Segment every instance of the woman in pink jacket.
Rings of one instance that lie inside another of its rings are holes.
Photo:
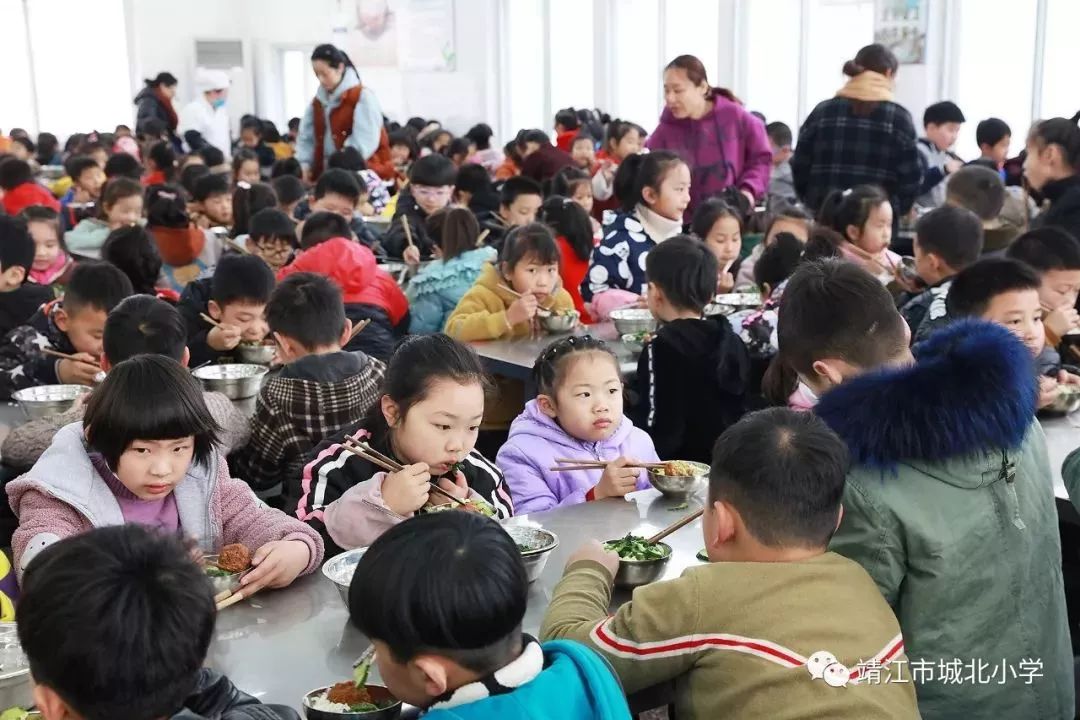
[[[650,136],[646,144],[650,150],[663,149],[676,152],[691,168],[691,202],[685,213],[686,222],[690,221],[696,207],[704,200],[732,186],[746,195],[752,206],[767,191],[772,165],[772,152],[763,123],[747,111],[729,90],[709,85],[704,66],[697,57],[682,54],[668,64],[664,73],[664,89],[665,107],[658,126]]]
[[[59,540],[97,527],[133,523],[189,537],[203,554],[217,553],[226,544],[243,543],[253,552],[253,569],[240,581],[245,597],[264,587],[282,587],[318,567],[323,555],[323,541],[313,529],[258,500],[243,481],[230,478],[225,461],[216,448],[217,426],[205,406],[197,381],[175,361],[162,356],[142,355],[117,364],[90,397],[83,422],[69,425],[57,432],[52,444],[28,473],[8,485],[9,502],[20,522],[12,541],[15,562],[20,575],[42,549]]]

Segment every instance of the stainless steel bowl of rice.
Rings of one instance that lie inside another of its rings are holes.
[[[649,482],[666,497],[677,499],[685,499],[700,487],[709,473],[711,467],[702,463],[687,461],[669,461],[664,463],[662,467],[648,469],[648,476]]]
[[[202,367],[196,369],[191,372],[203,385],[206,390],[212,392],[220,392],[230,399],[237,400],[255,396],[259,392],[262,382],[268,371],[267,367],[255,364],[222,364]]]
[[[322,567],[322,574],[336,586],[343,601],[347,607],[348,601],[349,589],[357,564],[368,548],[364,547],[350,550],[336,556],[325,562]]]
[[[305,695],[302,702],[305,717],[309,720],[393,720],[401,714],[402,702],[393,696],[385,686],[368,683],[365,686],[373,701],[377,704],[386,706],[375,710],[359,711],[351,711],[348,705],[332,702],[326,697],[329,687],[315,689]]]
[[[555,534],[540,527],[520,525],[504,525],[504,529],[516,543],[521,553],[526,569],[529,583],[536,581],[545,568],[551,553],[559,544],[558,538]]]

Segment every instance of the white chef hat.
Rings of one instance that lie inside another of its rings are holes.
[[[223,70],[206,68],[197,68],[195,76],[195,84],[198,91],[203,92],[228,88],[230,85],[230,79],[228,73]]]

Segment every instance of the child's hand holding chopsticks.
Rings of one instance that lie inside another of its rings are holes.
[[[311,559],[310,550],[306,543],[296,540],[280,540],[266,543],[256,551],[252,559],[253,568],[242,577],[240,593],[245,597],[249,597],[264,587],[279,588],[289,585],[306,569]]]

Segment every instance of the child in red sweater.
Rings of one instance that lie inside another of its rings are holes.
[[[590,218],[584,209],[571,199],[553,195],[543,205],[541,211],[541,220],[552,228],[555,234],[560,256],[560,276],[563,287],[569,292],[582,323],[589,324],[594,322],[586,309],[580,290],[581,283],[585,278],[595,243]]]

